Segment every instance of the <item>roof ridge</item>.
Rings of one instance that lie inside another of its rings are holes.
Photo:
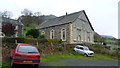
[[[60,16],[52,19],[49,19],[43,22],[43,23],[38,26],[38,28],[44,28],[57,25],[64,24],[70,22],[68,23],[73,22],[74,22],[84,10],[83,10],[76,12],[65,15]]]

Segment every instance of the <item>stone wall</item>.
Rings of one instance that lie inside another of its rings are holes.
[[[54,27],[49,27],[42,29],[38,30],[40,31],[40,34],[43,30],[45,32],[45,36],[46,38],[50,38],[50,32],[53,28],[54,32],[54,39],[61,39],[61,29],[64,28],[66,29],[66,41],[62,41],[65,43],[70,43],[70,30],[69,25],[71,24],[62,24],[64,25],[52,26]]]

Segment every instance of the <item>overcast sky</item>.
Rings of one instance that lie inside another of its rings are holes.
[[[118,1],[120,0],[0,0],[0,10],[1,12],[6,11],[11,11],[13,13],[13,17],[11,18],[17,19],[21,14],[21,10],[22,12],[24,8],[26,8],[34,12],[40,12],[44,15],[49,15],[51,14],[56,16],[60,16],[65,15],[66,11],[69,15],[69,13],[77,12],[83,10],[85,10],[86,13],[95,31],[101,35],[111,35],[117,38],[118,38]]]

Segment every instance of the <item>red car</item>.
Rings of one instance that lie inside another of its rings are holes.
[[[40,63],[40,54],[35,46],[33,45],[28,44],[18,43],[16,48],[15,49],[11,49],[11,56],[12,60],[11,65],[14,66],[16,64],[35,64],[33,65],[38,66]]]

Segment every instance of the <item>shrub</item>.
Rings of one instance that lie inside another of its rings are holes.
[[[32,35],[28,35],[28,36],[25,37],[27,38],[33,38],[33,36]]]
[[[31,35],[35,38],[38,38],[39,34],[39,30],[37,29],[33,29],[29,30],[26,34],[26,36]]]
[[[61,44],[62,42],[62,40],[60,39],[47,39],[49,43],[56,44]]]
[[[24,43],[24,38],[10,38],[4,37],[6,38],[2,38],[2,42],[3,44],[8,43],[15,43],[15,41],[16,39],[18,43]]]
[[[39,35],[40,40],[41,39],[45,38],[45,35]]]
[[[25,38],[25,43],[30,44],[32,44],[36,45],[37,43],[37,39],[31,38]]]
[[[2,26],[2,31],[6,36],[10,36],[15,34],[15,26],[11,25],[13,24],[7,23]]]

